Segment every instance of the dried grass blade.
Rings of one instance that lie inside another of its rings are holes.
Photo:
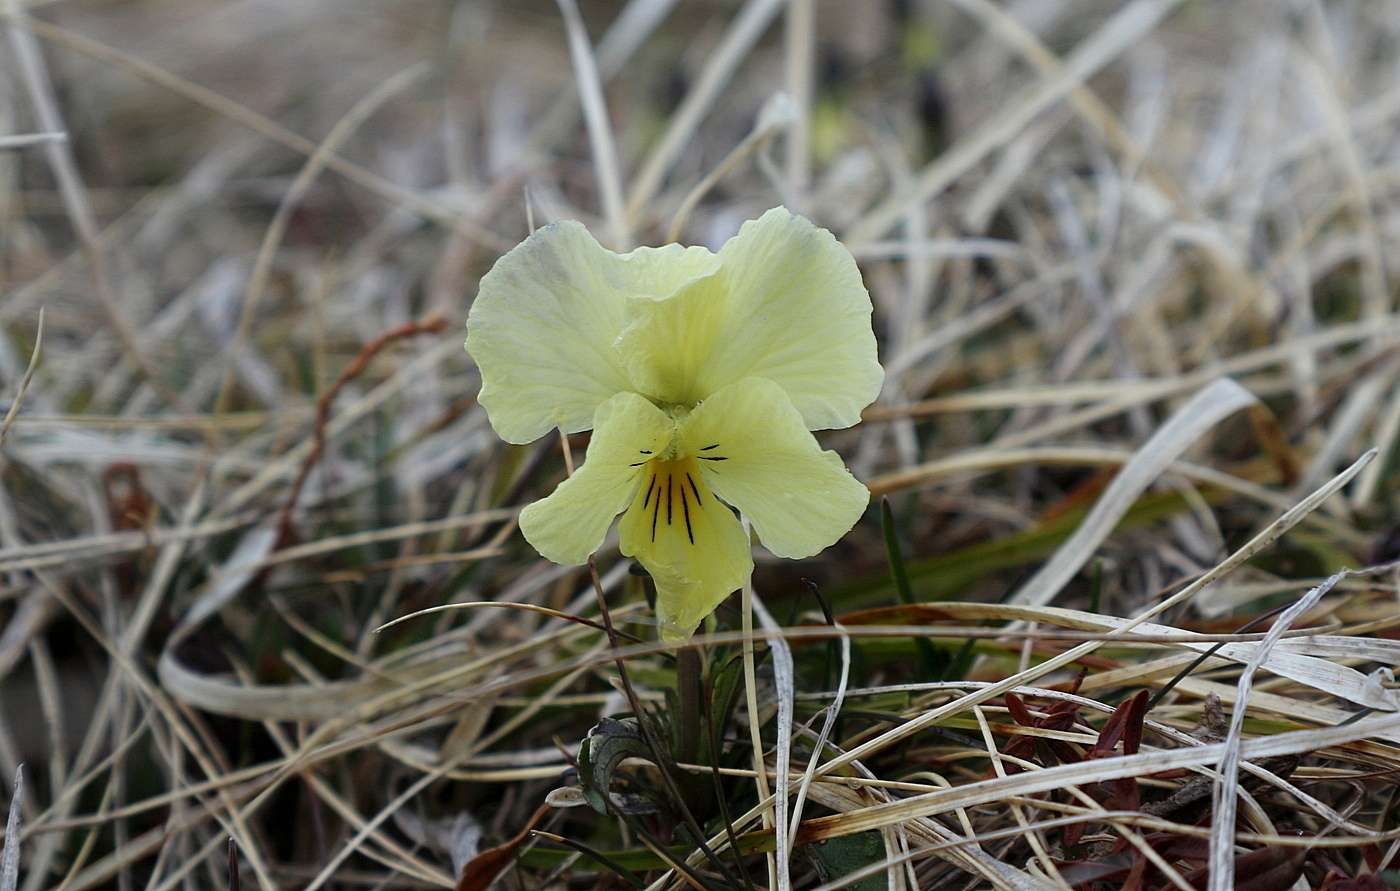
[[[400,676],[368,676],[354,680],[334,681],[318,685],[288,684],[245,686],[191,670],[178,660],[175,652],[184,635],[173,636],[157,663],[157,675],[163,688],[175,699],[213,713],[252,720],[273,720],[322,722],[345,716],[375,698],[405,687],[409,682]],[[425,663],[419,667],[420,671],[445,670],[449,660],[445,658],[435,663]],[[450,661],[460,663],[459,658]]]
[[[207,520],[195,526],[158,527],[149,531],[113,533],[85,536],[62,540],[21,545],[0,550],[0,572],[34,571],[54,566],[72,566],[85,562],[112,556],[135,553],[151,546],[162,546],[173,541],[186,541],[206,538],[236,529],[247,524],[251,518],[243,516],[219,520]]]
[[[100,242],[97,218],[82,179],[73,147],[66,139],[45,142],[42,148],[57,184],[65,211],[76,235],[92,276],[96,297],[123,350],[172,408],[189,412],[181,397],[166,380],[160,369],[141,346],[134,326],[128,317],[110,277],[109,270]],[[27,16],[18,0],[5,0],[1,11],[15,62],[41,128],[49,132],[67,132],[58,107],[57,95],[33,33],[37,28],[36,21]]]
[[[619,13],[599,40],[595,53],[599,76],[603,84],[608,84],[628,66],[636,52],[659,27],[678,0],[630,0],[626,7]],[[530,138],[530,145],[546,150],[555,145],[566,134],[571,134],[576,124],[580,109],[576,104],[579,98],[577,91],[562,91],[542,115]],[[535,227],[531,224],[528,231],[533,231]]]
[[[851,638],[842,632],[839,637],[841,650],[841,668],[839,680],[821,730],[814,744],[811,758],[798,789],[792,812],[791,828],[788,838],[788,845],[795,845],[796,835],[809,789],[816,775],[816,771],[822,752],[831,733],[844,702],[849,682],[851,658]],[[838,633],[844,631],[838,622],[834,625]]]
[[[1192,443],[1221,420],[1257,401],[1251,393],[1229,378],[1221,378],[1200,392],[1181,407],[1142,447],[1115,477],[1078,528],[1053,556],[1024,586],[1008,599],[1008,603],[1038,606],[1049,602],[1085,564],[1146,488]]]
[[[784,6],[787,0],[751,0],[739,12],[719,46],[710,55],[693,88],[670,119],[665,133],[646,158],[634,180],[627,204],[627,218],[634,223],[638,221],[644,208],[651,202],[681,150],[687,145],[695,130],[741,62]]]
[[[619,158],[602,89],[599,67],[589,40],[576,0],[557,0],[564,22],[581,105],[588,133],[604,214],[609,226],[611,246],[616,251],[630,251],[631,234],[625,211]]]
[[[785,149],[786,159],[787,184],[797,213],[806,213],[805,204],[812,177],[811,135],[813,100],[816,76],[817,36],[816,0],[789,0],[784,38],[784,77],[786,90],[792,101],[795,113],[790,123]]]
[[[915,819],[1052,790],[1183,768],[1195,768],[1219,762],[1224,752],[1224,743],[1191,748],[1159,751],[1074,763],[971,783],[874,806],[859,811],[808,821],[804,831],[828,831],[835,827],[842,834],[864,831]],[[1241,741],[1239,758],[1249,760],[1282,755],[1301,754],[1332,746],[1341,746],[1373,737],[1385,737],[1400,731],[1400,713],[1366,718],[1345,726],[1285,732]]]
[[[224,371],[215,403],[215,415],[227,409],[238,364],[236,360],[248,342],[271,276],[274,258],[296,211],[305,195],[347,139],[386,102],[423,78],[431,70],[426,64],[417,63],[388,78],[362,98],[336,123],[322,143],[316,146],[279,202],[277,209],[264,232],[244,294],[236,330],[227,335]]]
[[[390,377],[338,410],[325,427],[326,440],[334,439],[352,425],[419,380],[430,370],[450,357],[454,358],[461,353],[461,344],[450,338],[436,345],[402,365]],[[308,437],[269,463],[259,473],[226,495],[223,500],[210,514],[221,516],[241,509],[271,487],[294,475],[315,446],[314,438]]]
[[[911,207],[930,199],[991,153],[1003,147],[1034,118],[1078,88],[1092,75],[1150,32],[1182,0],[1136,0],[1123,7],[1076,47],[1057,74],[1028,89],[1018,100],[1011,101],[976,130],[925,167],[911,188],[900,191],[884,201],[853,226],[843,239],[849,246],[859,245],[878,238],[891,228]]]
[[[824,775],[911,735],[957,712],[963,711],[1074,662],[1101,646],[1102,641],[1089,641],[1051,658],[1027,671],[1019,673],[919,716],[825,763],[819,771]],[[1188,599],[1202,588],[1236,568],[1266,548],[1339,490],[1377,456],[1375,450],[1371,450],[1326,484],[1280,517],[1224,561],[1170,598],[1140,614],[1117,629],[1121,633],[1132,630],[1159,613]]]
[[[790,133],[799,113],[791,97],[785,93],[780,92],[772,95],[760,111],[753,128],[737,146],[697,184],[687,194],[676,213],[666,238],[669,243],[678,241],[693,210],[717,183],[735,169],[741,161],[763,148],[772,138],[786,131]]]
[[[168,90],[306,156],[314,154],[318,148],[316,143],[237,102],[127,53],[40,19],[28,17],[23,20],[27,29],[46,40]],[[332,155],[325,160],[328,167],[393,205],[460,234],[482,245],[504,253],[515,244],[412,189],[403,187],[338,155]]]
[[[1325,441],[1311,456],[1308,467],[1294,491],[1303,492],[1316,486],[1364,434],[1365,430],[1372,429],[1380,410],[1386,386],[1395,377],[1395,368],[1387,367],[1352,384],[1327,427]]]
[[[266,557],[271,553],[278,536],[277,523],[270,523],[250,531],[241,539],[228,559],[213,575],[204,592],[197,597],[182,620],[184,624],[197,625],[219,610],[241,591],[263,566]]]
[[[1292,624],[1347,575],[1346,570],[1333,575],[1310,591],[1278,617],[1246,666],[1237,685],[1237,697],[1213,788],[1216,831],[1210,837],[1210,868],[1209,891],[1228,891],[1234,886],[1235,868],[1234,845],[1239,782],[1238,773],[1241,737],[1254,675],[1268,658],[1272,648]]]
[[[129,657],[134,657],[151,626],[171,580],[178,569],[180,559],[185,555],[189,538],[177,537],[165,544],[158,554],[151,572],[145,582],[139,598],[129,617],[120,642],[121,652]],[[197,484],[190,494],[179,524],[187,529],[196,525],[197,518],[206,505],[206,485],[202,482]]]
[[[758,597],[754,596],[751,601],[753,610],[766,634],[765,638],[772,656],[778,707],[776,720],[775,819],[775,854],[778,891],[792,891],[790,865],[792,840],[788,830],[789,818],[787,809],[789,793],[795,686],[795,668],[791,649],[782,633],[782,627],[776,622]],[[757,723],[757,715],[751,715],[751,720]]]
[[[0,854],[0,891],[13,891],[17,889],[21,833],[21,816],[23,804],[23,764],[16,769],[11,801],[9,806],[3,850]]]
[[[56,142],[67,142],[68,134],[64,131],[55,131],[53,132],[40,132],[0,136],[0,150],[10,150],[21,149]]]
[[[1047,880],[1004,862],[981,847],[982,837],[971,832],[963,836],[936,820],[920,818],[903,823],[900,828],[907,836],[917,841],[935,843],[930,846],[917,849],[915,853],[930,853],[975,876],[980,876],[990,887],[1003,891],[1050,891],[1059,887]],[[856,790],[839,783],[815,783],[811,788],[811,799],[841,814],[859,813],[868,806],[868,799]],[[805,844],[845,834],[839,818],[828,817],[810,821],[802,827],[801,838]],[[903,853],[896,857],[888,857],[884,863],[870,867],[873,872],[887,872],[907,859]],[[831,883],[839,887],[866,874],[863,868]]]
[[[18,414],[24,398],[32,379],[41,352],[44,323],[44,311],[41,307],[39,314],[34,346],[31,355],[30,361],[17,389],[0,430],[0,443],[4,442],[5,437]]]
[[[1389,396],[1372,429],[1372,440],[1379,451],[1387,459],[1376,462],[1364,471],[1351,495],[1350,504],[1353,510],[1358,509],[1372,500],[1383,478],[1383,471],[1390,463],[1389,457],[1393,454],[1400,439],[1400,378],[1391,383]]]
[[[1282,640],[1258,667],[1345,700],[1379,710],[1394,711],[1400,706],[1395,695],[1385,689],[1377,679],[1333,660],[1340,658],[1354,658],[1393,664],[1400,655],[1400,642],[1360,638],[1330,637],[1317,641],[1305,637]],[[1176,638],[1163,646],[1177,647],[1242,664],[1251,664],[1257,657],[1262,643],[1255,641],[1215,643],[1207,639],[1195,643],[1197,633],[1167,625],[1143,622],[1059,607],[1024,607],[998,604],[946,603],[937,607],[941,613],[968,621],[990,620],[1009,620],[1015,622],[1036,622],[1088,631],[1118,633],[1130,629],[1137,634]]]
[[[380,828],[400,808],[404,807],[413,797],[439,779],[448,768],[443,766],[422,775],[381,808],[373,817],[362,824],[353,837],[345,841],[340,848],[305,887],[305,891],[315,891],[332,881],[340,864],[353,855],[361,852],[361,848],[371,837],[380,833]],[[528,837],[528,830],[534,826],[534,820],[516,840],[517,845]],[[549,807],[543,804],[537,812],[537,817],[547,812]],[[468,884],[467,888],[480,887]]]
[[[1276,519],[1225,560],[1174,595],[1135,616],[1123,630],[1130,630],[1139,624],[1191,598],[1199,591],[1263,551],[1340,490],[1377,457],[1377,450],[1371,449],[1362,455],[1347,468]]]
[[[866,485],[876,497],[919,486],[929,485],[957,474],[1025,466],[1059,464],[1108,467],[1128,464],[1136,454],[1126,449],[1100,446],[1046,446],[979,450],[965,454],[951,455],[903,470],[895,471],[872,479]],[[1285,509],[1294,504],[1287,496],[1238,476],[1203,465],[1181,460],[1169,462],[1165,470],[1207,485],[1234,491],[1266,506]]]

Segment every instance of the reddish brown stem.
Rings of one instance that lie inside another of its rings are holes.
[[[291,543],[293,513],[310,472],[323,455],[326,443],[325,431],[334,401],[342,388],[361,373],[375,356],[394,341],[425,333],[438,333],[446,327],[447,319],[442,313],[433,313],[421,320],[404,324],[383,333],[364,346],[356,357],[342,372],[334,383],[318,397],[313,430],[313,447],[303,462],[282,509],[279,521],[276,549],[281,549]]]

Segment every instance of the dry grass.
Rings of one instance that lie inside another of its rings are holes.
[[[1386,247],[1400,236],[1400,24],[1388,3],[1060,3],[586,2],[571,40],[572,3],[7,3],[0,152],[0,386],[14,401],[0,456],[0,778],[16,777],[0,889],[249,887],[676,888],[1383,888],[1400,849],[1397,573],[1388,567],[1342,573],[1398,557],[1395,451],[1400,429],[1400,264]],[[577,217],[613,245],[722,241],[747,219],[781,202],[834,230],[862,261],[888,383],[861,426],[823,436],[890,507],[888,547],[878,508],[827,554],[800,564],[761,562],[752,589],[723,609],[699,659],[713,707],[700,744],[679,732],[676,654],[654,644],[642,582],[607,544],[597,574],[541,561],[514,530],[515,512],[563,478],[559,440],[506,447],[473,400],[479,381],[459,342],[477,279],[534,224]],[[593,726],[592,760],[617,752],[612,814],[579,806],[578,745]],[[602,629],[595,582],[621,635],[615,651]],[[642,707],[641,731],[598,722]]]

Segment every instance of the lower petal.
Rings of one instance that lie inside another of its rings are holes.
[[[747,582],[753,567],[748,537],[734,513],[706,487],[695,458],[651,462],[634,499],[619,525],[622,554],[635,557],[652,576],[657,590],[656,612],[663,637],[680,640],[689,635],[727,596]]]

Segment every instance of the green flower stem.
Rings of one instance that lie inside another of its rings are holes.
[[[679,763],[700,764],[704,737],[702,713],[706,705],[702,673],[703,661],[699,646],[689,645],[677,650],[677,699],[679,706],[675,724],[677,738],[673,742],[673,755]],[[699,803],[708,797],[708,778],[701,774],[686,772],[680,776],[682,789],[689,801]]]
[[[677,652],[677,670],[679,710],[677,725],[679,738],[674,749],[678,761],[695,764],[700,751],[701,731],[701,713],[703,706],[702,659],[699,647],[691,645],[680,648]]]

